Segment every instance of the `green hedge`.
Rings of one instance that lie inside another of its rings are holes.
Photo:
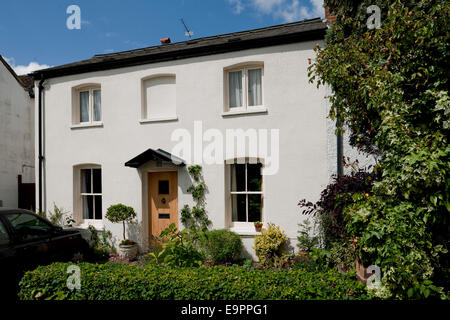
[[[49,299],[104,300],[161,299],[224,300],[235,299],[244,300],[283,299],[367,299],[365,285],[354,280],[356,276],[349,274],[342,274],[333,270],[325,272],[308,272],[304,270],[249,270],[243,267],[171,268],[154,266],[145,268],[119,263],[96,264],[82,263],[78,264],[81,270],[81,290],[72,292],[67,287],[66,282],[68,277],[67,270],[71,263],[57,263],[47,266],[41,266],[34,270],[26,273],[20,283],[19,299],[24,300]]]

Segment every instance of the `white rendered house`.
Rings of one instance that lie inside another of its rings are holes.
[[[19,181],[26,182],[31,188],[35,178],[34,165],[34,112],[33,83],[32,78],[27,76],[18,76],[5,60],[0,55],[0,207],[9,207],[14,208],[20,206],[26,209],[34,208],[34,191],[30,194],[28,193],[29,198],[25,199],[23,192],[24,190],[19,187]]]
[[[297,204],[301,198],[316,200],[337,169],[337,145],[333,124],[327,117],[327,91],[308,82],[308,58],[315,59],[314,46],[323,43],[326,26],[320,18],[265,28],[110,54],[97,55],[90,59],[35,72],[36,112],[36,202],[41,211],[53,209],[53,203],[71,212],[79,227],[86,228],[89,224],[111,230],[120,241],[122,226],[105,220],[106,209],[111,205],[121,203],[133,207],[138,215],[138,223],[130,227],[128,237],[139,242],[144,251],[150,240],[173,221],[182,228],[179,210],[186,204],[192,205],[192,196],[186,190],[192,183],[187,171],[189,164],[202,164],[204,180],[208,188],[206,198],[208,215],[215,229],[226,228],[237,232],[242,236],[247,254],[254,256],[252,247],[255,234],[254,221],[273,222],[282,228],[295,246],[299,223],[305,218]],[[231,153],[230,140],[252,141],[256,134],[257,143]]]

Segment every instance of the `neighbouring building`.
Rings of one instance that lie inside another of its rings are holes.
[[[34,155],[34,97],[33,90],[34,84],[33,79],[29,76],[18,76],[0,54],[0,207],[9,207],[13,208],[20,207],[27,209],[34,209],[34,198],[35,194],[34,187],[34,180],[35,176],[34,169],[35,162]]]
[[[111,224],[104,216],[109,205],[120,203],[136,208],[138,222],[128,229],[128,237],[139,242],[144,251],[149,241],[173,221],[181,228],[180,209],[186,204],[192,205],[192,195],[186,190],[192,184],[186,168],[192,163],[201,163],[207,188],[206,207],[214,228],[226,228],[241,234],[248,255],[255,256],[252,247],[255,235],[254,221],[273,222],[286,232],[291,242],[295,246],[299,223],[305,218],[297,204],[301,198],[316,200],[337,170],[339,149],[332,121],[327,119],[328,108],[327,89],[308,82],[308,59],[315,57],[314,48],[317,43],[323,45],[327,25],[319,18],[259,29],[190,40],[171,44],[165,39],[162,45],[117,53],[96,55],[90,59],[34,72],[36,99],[36,129],[41,115],[42,132],[36,131],[36,161],[37,203],[41,210],[52,210],[54,204],[72,213],[77,226],[85,229],[89,225],[110,230],[118,241],[122,236],[122,224]],[[229,156],[227,130],[237,135],[232,139],[250,141],[257,134],[258,148],[246,147],[234,157]],[[223,151],[212,152],[207,147],[220,140]],[[214,161],[203,159],[202,154],[213,154]],[[179,146],[190,141],[190,151]],[[266,138],[268,150],[264,149]]]

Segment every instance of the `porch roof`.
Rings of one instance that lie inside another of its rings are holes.
[[[185,166],[184,160],[176,156],[175,156],[164,150],[160,149],[155,150],[150,148],[142,153],[133,158],[125,163],[125,167],[126,166],[134,168],[138,168],[147,162],[153,160],[157,160],[168,161],[178,166]]]

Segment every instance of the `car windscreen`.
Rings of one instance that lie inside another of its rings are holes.
[[[53,228],[51,225],[40,219],[30,214],[26,213],[13,213],[5,215],[8,221],[9,221],[19,241],[27,241],[40,238],[46,236],[50,234]]]

